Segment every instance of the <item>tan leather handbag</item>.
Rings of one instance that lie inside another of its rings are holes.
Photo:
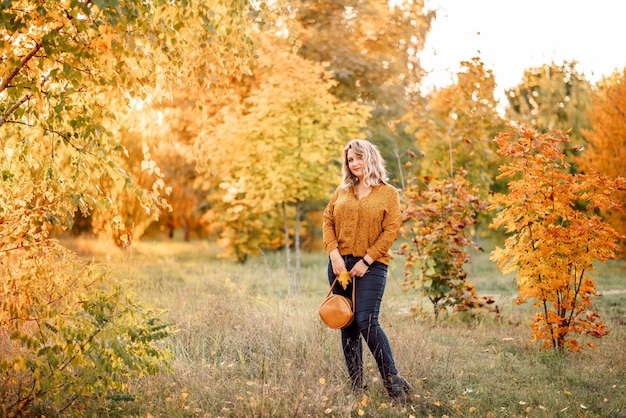
[[[332,293],[332,290],[337,282],[337,278],[336,277],[326,297],[319,307],[319,314],[321,319],[329,328],[336,329],[344,328],[351,324],[354,319],[354,311],[355,287],[356,281],[353,281],[352,300],[349,299],[341,295]]]

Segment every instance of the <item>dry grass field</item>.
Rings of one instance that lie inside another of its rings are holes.
[[[401,292],[402,271],[392,263],[381,320],[391,342],[400,372],[413,383],[417,393],[408,405],[390,406],[371,355],[365,357],[370,390],[362,396],[351,395],[340,350],[339,332],[326,329],[317,318],[317,307],[327,291],[324,254],[304,255],[300,294],[290,294],[283,253],[266,254],[243,265],[216,258],[217,249],[201,241],[189,243],[173,242],[142,242],[130,254],[86,242],[73,242],[74,249],[98,261],[105,261],[127,281],[128,290],[145,302],[168,310],[169,320],[178,325],[176,334],[166,342],[173,354],[170,371],[130,383],[130,397],[118,399],[98,414],[105,416],[188,417],[618,417],[626,417],[626,269],[622,261],[600,266],[598,289],[606,294],[596,302],[611,334],[594,342],[597,348],[560,356],[530,340],[531,306],[512,304],[516,290],[513,277],[502,277],[484,254],[474,255],[469,277],[480,293],[495,295],[500,311],[499,318],[487,313],[473,319],[451,315],[434,322],[423,303],[424,315],[412,317],[408,314],[417,294]]]

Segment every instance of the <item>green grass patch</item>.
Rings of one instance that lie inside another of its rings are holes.
[[[469,321],[454,315],[442,316],[436,324],[428,314],[415,318],[408,314],[418,295],[401,291],[402,270],[392,263],[381,319],[390,340],[400,372],[413,383],[417,394],[406,406],[391,406],[369,351],[365,357],[369,390],[364,397],[351,395],[340,348],[339,332],[324,328],[317,315],[317,308],[327,291],[326,258],[320,253],[303,255],[300,293],[290,294],[284,252],[267,253],[242,265],[216,258],[217,249],[203,242],[181,243],[142,243],[131,253],[108,254],[110,265],[132,285],[131,289],[143,301],[169,310],[169,320],[177,324],[177,332],[166,343],[175,356],[171,372],[130,382],[131,400],[118,400],[103,413],[113,416],[215,417],[331,417],[486,416],[501,417],[626,417],[626,341],[624,264],[615,263],[599,270],[612,293],[598,299],[598,307],[611,334],[601,339],[587,340],[598,347],[560,357],[529,340],[532,307],[513,305],[516,289],[513,276],[502,276],[484,254],[474,255],[469,277],[481,294],[498,294],[499,317],[487,313]]]

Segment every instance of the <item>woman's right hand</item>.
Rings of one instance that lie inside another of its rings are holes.
[[[339,275],[341,272],[346,270],[345,262],[343,258],[337,249],[336,249],[331,252],[330,256],[333,272],[335,275]]]
[[[332,266],[333,272],[335,275],[339,275],[341,272],[346,270],[345,262],[344,262],[343,258],[339,257],[338,259],[331,259]]]

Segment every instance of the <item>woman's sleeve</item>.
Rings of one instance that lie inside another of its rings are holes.
[[[397,238],[402,224],[402,220],[399,197],[398,191],[392,186],[388,186],[390,191],[390,196],[386,199],[388,203],[386,208],[384,210],[384,217],[382,223],[382,231],[372,246],[367,250],[367,254],[375,261],[387,253]]]
[[[328,254],[335,249],[338,248],[338,242],[335,230],[334,206],[337,199],[338,193],[338,188],[333,194],[323,213],[323,226],[322,230],[323,234],[323,243],[326,253]]]

